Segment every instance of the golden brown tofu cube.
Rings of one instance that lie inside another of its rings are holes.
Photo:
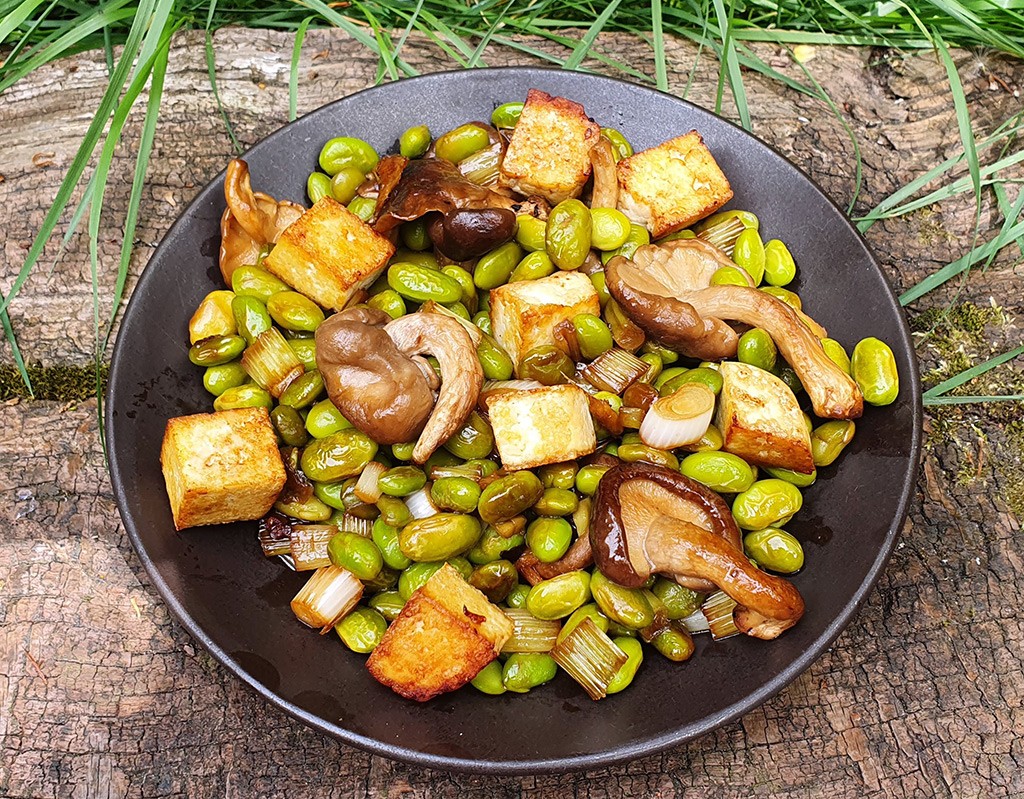
[[[619,188],[618,209],[634,222],[646,226],[655,239],[688,226],[719,209],[733,196],[729,182],[698,133],[693,131],[619,161],[617,165]]]
[[[245,408],[173,418],[167,422],[160,458],[176,529],[261,518],[269,511],[285,483],[286,476],[273,427],[266,408]]]
[[[418,701],[426,701],[442,693],[458,689],[474,678],[482,668],[493,660],[512,633],[513,623],[478,590],[466,583],[453,567],[446,565],[431,577],[423,587],[414,592],[367,661],[367,667],[373,677],[404,697]]]
[[[723,450],[739,456],[757,466],[781,467],[808,474],[814,469],[810,440],[803,415],[794,394],[785,383],[774,375],[757,367],[737,362],[724,362],[718,368],[723,380],[715,422],[723,437]]]
[[[594,451],[598,443],[586,393],[575,385],[557,385],[529,390],[498,392],[488,399],[488,410],[496,444],[503,466],[507,470],[528,469],[543,465],[576,459]]]
[[[588,119],[582,105],[564,98],[552,96],[542,91],[530,89],[521,116],[514,129],[513,134],[500,168],[500,182],[526,195],[540,195],[553,204],[579,195],[591,173],[590,148],[600,134],[600,126]]]
[[[282,233],[277,243],[264,262],[265,267],[279,278],[323,307],[337,311],[342,309],[356,291],[372,283],[380,274],[395,251],[394,245],[342,205],[328,196],[320,200]]]
[[[518,372],[518,362],[533,347],[554,344],[553,329],[559,322],[571,319],[581,312],[600,316],[600,303],[598,295],[589,277],[579,272],[559,272],[543,278],[506,284],[490,292],[492,326],[495,337],[509,355]]]

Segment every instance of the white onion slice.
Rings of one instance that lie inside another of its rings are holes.
[[[715,405],[715,394],[701,383],[684,383],[678,390],[668,396],[660,398],[652,404],[641,425],[639,432],[642,441],[649,446],[665,450],[698,442],[710,425]]]
[[[439,510],[430,497],[429,488],[425,487],[405,497],[405,501],[410,513],[414,519],[419,519],[426,518],[439,514]]]
[[[707,620],[702,611],[698,610],[683,619],[679,622],[692,634],[696,634],[709,632],[710,628]]]
[[[373,504],[380,498],[382,492],[378,484],[379,478],[388,469],[385,465],[376,461],[371,461],[364,468],[354,487],[353,493],[364,503]]]

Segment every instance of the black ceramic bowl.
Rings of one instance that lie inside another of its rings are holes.
[[[362,137],[382,152],[392,150],[401,131],[416,123],[440,133],[468,120],[487,118],[494,107],[536,88],[581,102],[596,121],[622,130],[638,151],[695,128],[701,132],[737,194],[730,205],[757,213],[765,236],[786,240],[799,265],[799,290],[806,309],[848,348],[870,334],[887,341],[895,351],[903,384],[897,401],[887,408],[867,408],[853,442],[836,466],[823,469],[789,530],[804,542],[807,566],[794,580],[806,601],[807,613],[798,625],[773,643],[738,637],[713,645],[702,635],[692,660],[674,665],[651,652],[629,690],[595,703],[564,674],[528,695],[485,696],[469,688],[422,705],[403,700],[373,680],[364,669],[364,657],[348,652],[334,635],[319,636],[297,623],[287,605],[307,577],[289,572],[275,559],[265,560],[255,542],[255,522],[175,532],[157,456],[167,418],[210,410],[211,402],[187,356],[187,321],[204,294],[222,286],[217,266],[218,222],[224,207],[221,175],[198,194],[153,255],[128,305],[115,348],[109,382],[107,426],[112,482],[125,526],[152,581],[179,622],[228,669],[273,703],[318,730],[373,752],[437,768],[502,773],[577,769],[635,758],[696,737],[756,707],[803,673],[851,620],[886,564],[906,514],[918,460],[920,416],[918,375],[908,330],[899,305],[869,250],[841,212],[805,174],[763,143],[713,114],[662,93],[609,78],[540,69],[498,69],[437,74],[372,88],[326,106],[271,135],[245,154],[256,190],[304,203],[306,182],[324,140],[340,134]]]

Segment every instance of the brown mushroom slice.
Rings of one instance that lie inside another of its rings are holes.
[[[405,443],[416,439],[426,424],[434,407],[434,396],[421,368],[414,360],[402,352],[382,326],[388,315],[368,308],[352,308],[333,315],[319,326],[316,332],[316,359],[330,398],[335,405],[354,426],[381,444]]]
[[[592,168],[593,183],[590,208],[617,208],[619,188],[615,162],[611,144],[607,138],[600,136],[592,146],[589,151]]]
[[[858,418],[863,412],[863,398],[855,382],[827,357],[817,337],[798,312],[782,301],[751,286],[710,285],[711,275],[728,259],[712,246],[695,239],[673,241],[666,245],[640,247],[632,260],[619,257],[612,259],[606,267],[606,284],[610,293],[634,322],[665,346],[692,357],[710,360],[735,356],[737,335],[723,320],[730,320],[762,328],[770,335],[787,361],[797,373],[819,418]]]
[[[738,540],[739,533],[725,503],[708,488],[671,470],[642,463],[616,465],[603,476],[594,499],[594,518],[590,534],[595,563],[607,577],[625,586],[640,587],[653,572],[701,578],[718,587],[738,603],[734,616],[738,629],[754,637],[771,639],[795,624],[804,613],[804,601],[795,587],[786,580],[760,571],[748,561]],[[710,528],[693,521],[695,512],[698,517],[706,513],[714,521]]]
[[[407,356],[431,354],[438,360],[441,373],[441,383],[436,403],[413,449],[412,460],[418,464],[424,463],[436,449],[459,429],[475,406],[483,384],[483,373],[472,338],[458,321],[440,314],[427,313],[407,315],[390,322],[384,328],[396,346]]]
[[[593,561],[590,539],[586,536],[577,538],[563,557],[558,560],[546,563],[541,561],[533,552],[528,550],[521,555],[515,564],[522,577],[532,586],[544,580],[551,579],[562,574],[587,568]]]
[[[266,194],[253,192],[247,163],[240,159],[233,159],[228,165],[225,177],[224,189],[227,206],[221,218],[221,244],[219,261],[221,272],[226,284],[230,285],[232,272],[241,265],[256,263],[261,250],[269,244],[275,243],[283,231],[301,216],[305,208],[289,201],[278,201]]]

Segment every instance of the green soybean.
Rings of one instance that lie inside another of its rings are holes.
[[[367,604],[379,613],[389,622],[393,622],[400,614],[405,604],[399,592],[394,589],[379,592],[370,599]]]
[[[591,496],[596,492],[598,483],[605,473],[609,470],[610,466],[592,464],[581,467],[576,475],[575,484],[576,490],[586,496]]]
[[[383,518],[379,518],[374,521],[371,530],[371,537],[381,554],[384,564],[393,569],[401,570],[406,568],[412,563],[411,559],[402,552],[399,543],[399,529],[386,523]]]
[[[649,600],[642,590],[625,587],[611,581],[599,571],[595,570],[590,582],[590,587],[594,600],[605,615],[611,620],[628,628],[638,630],[648,626],[654,622],[654,611]]]
[[[399,139],[400,155],[412,159],[422,157],[429,148],[432,138],[429,128],[425,125],[418,125],[406,129],[401,135]]]
[[[899,391],[899,376],[894,354],[889,346],[877,338],[869,337],[860,341],[854,348],[851,360],[851,375],[857,383],[866,401],[874,406],[882,406],[890,404],[897,398]]]
[[[823,423],[812,430],[811,437],[811,447],[813,460],[815,467],[823,467],[831,465],[838,457],[853,438],[855,431],[855,422],[846,420],[832,420]]]
[[[494,435],[490,425],[477,411],[472,411],[466,421],[443,445],[447,451],[464,460],[486,458],[491,452],[494,446]]]
[[[307,179],[306,190],[311,203],[315,204],[324,197],[331,194],[331,178],[322,172],[312,172]]]
[[[590,274],[591,281],[598,295],[600,307],[604,308],[610,298],[606,283],[606,275],[603,269]]]
[[[472,321],[480,330],[489,335],[493,336],[493,329],[490,316],[488,312],[484,310],[481,310],[473,316]]]
[[[557,672],[557,663],[551,656],[545,653],[513,653],[504,664],[502,676],[503,683],[506,689],[518,693],[524,693],[549,681],[554,678]]]
[[[342,169],[333,176],[330,182],[331,194],[336,201],[343,204],[347,204],[352,201],[357,194],[358,189],[365,180],[365,174],[356,167],[347,167]]]
[[[228,363],[207,367],[204,373],[203,380],[204,388],[215,396],[219,396],[227,390],[244,384],[249,378],[240,362],[233,361]]]
[[[407,309],[404,299],[393,289],[387,288],[370,297],[367,301],[368,306],[385,312],[393,319],[399,318],[407,313]]]
[[[238,296],[254,297],[264,303],[273,295],[283,291],[289,291],[290,287],[270,272],[257,266],[245,265],[235,269],[231,276],[232,291]]]
[[[354,429],[345,429],[314,441],[304,449],[301,459],[302,470],[312,480],[324,482],[334,482],[360,474],[369,461],[377,454],[377,444],[363,433]]]
[[[556,271],[556,267],[546,252],[542,251],[528,253],[513,269],[508,282],[517,282],[527,280],[534,280],[551,275]]]
[[[612,639],[613,643],[627,656],[627,660],[622,666],[606,687],[606,694],[614,694],[620,692],[630,685],[643,661],[643,648],[641,643],[634,638],[620,636]]]
[[[576,314],[572,319],[581,353],[585,360],[590,361],[612,348],[613,341],[610,329],[600,317],[587,313]]]
[[[804,564],[804,553],[800,542],[786,531],[773,527],[749,533],[743,538],[744,548],[748,556],[756,561],[760,567],[779,573],[791,574],[800,570]]]
[[[442,273],[456,280],[459,284],[462,290],[461,302],[469,306],[475,306],[477,301],[477,296],[476,287],[474,283],[473,276],[466,270],[454,264],[450,264],[441,268]]]
[[[763,529],[771,526],[784,525],[802,506],[802,496],[798,488],[788,482],[775,478],[756,481],[750,488],[737,495],[733,502],[732,511],[737,522],[742,529],[751,530]]]
[[[314,496],[304,501],[278,501],[274,504],[274,508],[285,514],[294,518],[309,522],[326,522],[331,516],[331,508]]]
[[[214,409],[218,411],[240,408],[265,407],[269,409],[274,405],[273,399],[268,391],[253,383],[249,383],[225,389],[214,401]]]
[[[460,513],[472,513],[476,508],[481,492],[479,485],[474,481],[465,477],[454,476],[438,479],[431,486],[431,498],[436,506],[443,510],[452,511]]]
[[[809,474],[805,474],[788,469],[777,467],[765,467],[765,472],[770,476],[791,483],[799,488],[806,488],[813,484],[816,480],[816,469]]]
[[[385,495],[396,497],[405,497],[421,489],[426,485],[427,477],[423,470],[418,467],[405,465],[393,467],[384,472],[378,480],[378,486]]]
[[[631,443],[627,444],[620,444],[617,451],[617,457],[626,463],[645,462],[675,470],[679,468],[678,458],[671,452],[659,449],[640,443]]]
[[[540,345],[527,351],[520,360],[517,372],[520,379],[533,379],[545,385],[555,385],[569,382],[575,371],[575,365],[563,350],[553,345]]]
[[[491,121],[493,126],[502,129],[509,129],[515,127],[519,120],[525,103],[518,101],[512,101],[500,105],[492,112]]]
[[[542,563],[551,563],[560,559],[567,551],[571,543],[573,534],[572,527],[565,519],[544,517],[533,520],[527,528],[526,541],[529,547]]]
[[[733,454],[719,451],[706,451],[691,454],[685,457],[680,464],[680,472],[685,476],[702,483],[718,493],[740,493],[750,488],[756,480],[756,470],[741,458]]]
[[[394,263],[387,270],[387,281],[390,287],[403,297],[418,302],[426,302],[430,300],[440,303],[449,303],[458,301],[462,296],[462,288],[457,280],[436,270],[410,263]]]
[[[544,488],[538,477],[530,471],[523,470],[510,473],[492,482],[483,489],[478,504],[478,512],[481,519],[488,524],[493,524],[511,519],[534,505],[543,496]]]
[[[695,651],[695,647],[692,638],[687,631],[668,626],[661,631],[649,642],[658,652],[669,660],[675,662],[682,662],[690,658]]]
[[[332,177],[345,168],[355,168],[365,175],[375,169],[379,161],[379,157],[374,149],[366,142],[360,139],[352,137],[336,137],[325,143],[319,155],[319,163],[324,172]]]
[[[523,249],[514,241],[509,241],[482,256],[477,262],[473,276],[473,281],[478,288],[488,290],[496,288],[508,282],[513,271],[523,256]]]
[[[557,517],[567,516],[575,512],[578,506],[578,498],[572,490],[554,487],[546,487],[541,497],[533,506],[533,511],[540,516]]]
[[[421,219],[403,223],[400,227],[399,234],[403,245],[413,251],[423,251],[429,249],[432,245],[427,226],[425,222]]]
[[[547,221],[545,237],[546,250],[555,265],[562,270],[569,271],[580,268],[591,248],[592,224],[590,210],[580,200],[570,199],[558,203],[552,210]]]
[[[477,349],[477,353],[485,378],[489,380],[507,380],[512,377],[514,366],[507,352],[489,335],[483,335]]]
[[[412,520],[412,515],[408,507],[404,501],[398,498],[382,494],[377,500],[376,505],[380,513],[380,517],[387,525],[399,528],[403,527]]]
[[[398,583],[398,591],[403,600],[407,601],[415,591],[422,587],[433,575],[445,565],[443,561],[427,563],[413,563],[402,571]]]
[[[606,264],[611,258],[620,255],[627,258],[632,258],[636,251],[640,247],[650,244],[650,234],[646,227],[631,222],[630,228],[630,232],[625,243],[616,250],[601,252],[601,258],[602,264]]]
[[[300,415],[294,408],[284,405],[280,405],[271,411],[270,418],[280,438],[286,446],[299,447],[305,445],[309,438]]]
[[[466,123],[440,136],[434,143],[434,152],[437,158],[446,160],[456,164],[485,148],[490,144],[490,138],[487,130],[473,123]]]
[[[633,149],[631,145],[622,133],[614,128],[607,127],[601,129],[601,136],[606,139],[611,143],[614,158],[616,162],[622,159],[633,155]]]
[[[297,409],[303,409],[312,404],[322,393],[324,389],[324,384],[321,374],[316,370],[304,372],[304,373],[293,380],[281,394],[279,400],[280,404]]]
[[[231,302],[232,312],[235,318],[239,332],[244,339],[246,344],[252,344],[258,336],[272,327],[272,321],[264,303],[254,296],[236,295]]]
[[[758,231],[752,228],[746,228],[740,234],[736,241],[732,256],[732,260],[749,274],[755,286],[762,281],[765,269],[765,250]]]
[[[240,356],[245,348],[246,340],[239,336],[212,336],[194,343],[189,351],[189,359],[193,364],[206,367],[223,365],[233,361]]]
[[[667,380],[655,380],[655,387],[659,389],[662,396],[667,396],[673,393],[686,383],[699,383],[704,385],[716,395],[720,394],[723,384],[723,379],[717,370],[706,367],[696,367],[679,372]]]
[[[746,287],[750,287],[750,279],[748,274],[742,269],[738,267],[724,266],[717,270],[712,276],[710,281],[711,285],[733,285]]]
[[[526,607],[536,618],[548,620],[564,618],[588,601],[590,597],[591,575],[584,571],[573,571],[538,583],[531,588],[526,601]]]
[[[541,251],[545,250],[546,221],[540,219],[531,215],[521,214],[517,216],[517,223],[515,239],[523,249],[529,252]]]
[[[273,320],[281,327],[290,331],[300,331],[313,332],[324,320],[325,316],[322,310],[316,304],[300,293],[292,291],[281,291],[271,296],[266,303],[267,310]]]
[[[531,586],[527,584],[519,584],[514,587],[505,600],[505,604],[510,608],[525,609],[528,597],[531,590]]]
[[[573,489],[578,468],[575,462],[571,462],[543,465],[538,470],[538,476],[545,488]]]
[[[494,660],[489,663],[471,680],[470,684],[475,688],[481,692],[488,695],[501,695],[507,691],[503,682],[503,664],[498,660]]]
[[[699,609],[703,600],[703,595],[663,577],[658,577],[652,586],[651,590],[654,595],[661,603],[668,619],[673,620],[678,620],[688,617]]]
[[[591,243],[594,248],[604,251],[613,251],[624,245],[629,237],[631,229],[630,220],[620,211],[610,208],[597,208],[591,210],[592,231]]]
[[[440,513],[433,516],[413,520],[403,527],[399,533],[399,543],[401,551],[415,562],[428,562],[448,559],[471,548],[481,537],[481,524],[474,516],[454,513]]]
[[[368,222],[372,219],[376,212],[376,199],[357,196],[347,206],[348,210],[363,221]]]
[[[779,287],[787,285],[796,277],[796,264],[790,251],[782,241],[777,239],[773,239],[764,244],[764,280],[771,285]]]
[[[777,358],[777,348],[770,335],[764,330],[760,328],[752,328],[741,335],[737,346],[737,359],[741,362],[755,366],[770,372],[775,366]]]
[[[596,603],[588,603],[575,610],[566,620],[557,636],[556,643],[560,643],[585,620],[589,618],[600,631],[607,632],[609,628],[609,620],[601,611]]]
[[[364,654],[371,652],[379,645],[387,629],[387,621],[381,613],[369,607],[360,607],[351,612],[335,626],[335,630],[345,645],[354,652]]]
[[[299,359],[306,370],[316,369],[315,339],[311,338],[299,338],[297,339],[287,339],[288,344]]]
[[[478,566],[474,569],[469,578],[468,582],[483,593],[493,603],[503,602],[518,582],[518,573],[516,567],[510,561],[498,559]]]
[[[474,564],[481,565],[498,560],[506,553],[523,545],[524,541],[524,536],[517,534],[507,538],[501,536],[493,526],[486,525],[480,538],[467,554],[469,561]]]
[[[761,291],[780,300],[796,310],[802,310],[802,302],[796,293],[785,288],[773,286],[765,286],[760,288]]]
[[[348,570],[361,580],[370,580],[377,576],[383,566],[383,559],[380,551],[372,540],[354,533],[340,532],[333,536],[328,543],[328,554],[333,564]]]
[[[352,427],[352,426],[330,399],[325,399],[313,405],[306,417],[305,424],[307,431],[315,438],[325,438],[333,434]]]
[[[836,340],[829,338],[825,338],[821,340],[821,344],[825,352],[829,359],[848,375],[851,375],[851,360],[842,345]]]

